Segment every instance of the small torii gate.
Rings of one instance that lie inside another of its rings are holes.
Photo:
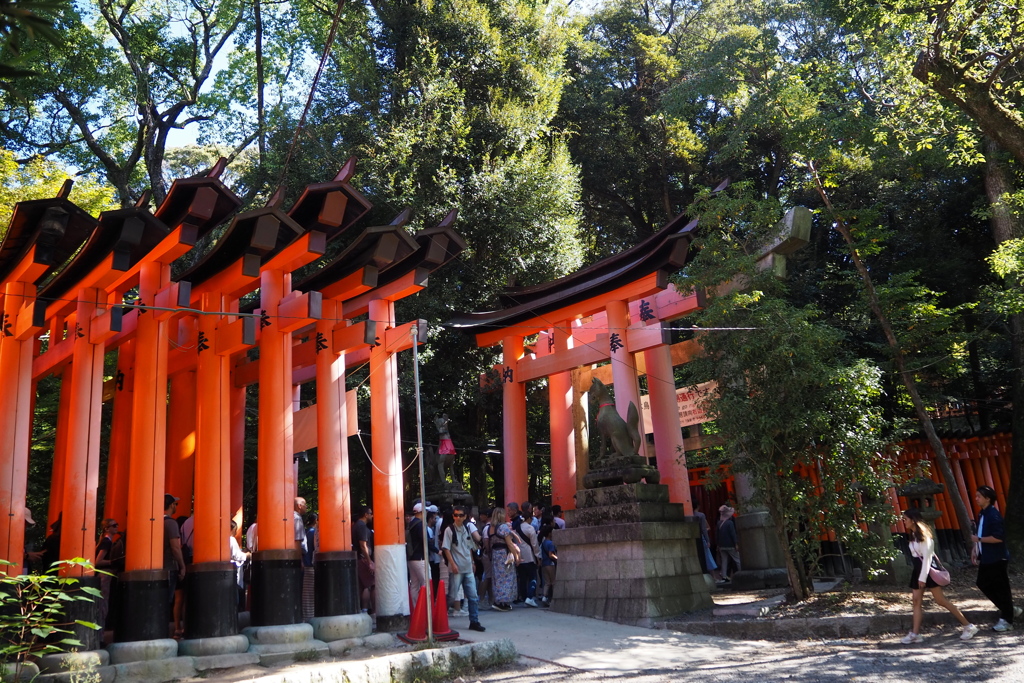
[[[502,297],[506,307],[496,311],[458,315],[450,324],[473,333],[480,348],[502,344],[503,363],[495,367],[503,392],[503,446],[506,502],[527,500],[526,381],[549,378],[552,468],[552,503],[574,510],[577,481],[571,370],[610,360],[616,409],[625,419],[630,401],[641,408],[637,368],[647,371],[655,452],[661,482],[669,487],[671,501],[683,504],[687,514],[692,513],[682,436],[678,418],[671,346],[671,322],[701,308],[701,294],[684,295],[669,283],[669,276],[685,265],[697,222],[678,217],[645,241],[628,250],[562,278],[536,286],[506,290]],[[534,349],[528,349],[524,338],[540,334]]]

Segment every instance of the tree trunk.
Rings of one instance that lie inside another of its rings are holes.
[[[882,310],[869,272],[860,257],[847,225],[836,213],[812,162],[810,166],[819,193],[826,207],[833,216],[833,224],[848,246],[851,257],[862,279],[870,308],[882,328],[900,377],[911,399],[920,424],[933,451],[946,488],[947,497],[954,509],[965,549],[971,548],[971,518],[961,496],[946,453],[916,386],[916,380],[906,367],[904,355],[887,317]]]
[[[1007,523],[1007,542],[1012,554],[1024,553],[1024,487],[1013,485],[1024,480],[1024,314],[1015,314],[1010,317],[1012,371],[1012,402],[1013,406],[1011,426],[1012,436],[1011,474],[1004,513]],[[992,234],[998,244],[1024,235],[1024,226],[1002,199],[1016,189],[1012,172],[1007,166],[1003,150],[993,138],[985,137],[983,144],[986,161],[984,178],[987,197],[990,203]]]
[[[265,161],[266,151],[265,128],[265,105],[264,101],[265,85],[263,51],[263,28],[261,6],[261,0],[256,0],[254,4],[255,39],[255,53],[257,85],[257,112],[258,158],[259,168],[263,167]]]
[[[766,506],[772,518],[777,538],[785,560],[792,600],[796,602],[806,600],[813,592],[813,583],[809,580],[806,571],[798,564],[793,556],[789,535],[786,529],[784,516],[782,512],[781,495],[776,477],[769,474],[764,481],[764,492]]]

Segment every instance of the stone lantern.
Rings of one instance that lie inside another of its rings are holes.
[[[923,477],[918,477],[909,481],[897,491],[899,495],[908,498],[911,507],[919,510],[924,521],[931,527],[934,535],[934,522],[943,513],[935,507],[934,501],[935,495],[945,492],[945,486]]]

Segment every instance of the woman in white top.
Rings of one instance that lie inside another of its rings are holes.
[[[909,546],[913,565],[910,584],[913,594],[913,626],[911,632],[900,641],[904,644],[911,644],[921,642],[920,634],[923,618],[923,595],[926,587],[931,590],[935,603],[949,611],[962,625],[961,640],[968,640],[978,632],[978,627],[970,623],[957,607],[945,597],[942,588],[931,577],[929,571],[933,560],[935,548],[934,538],[930,527],[925,523],[919,509],[913,508],[903,512],[903,517],[908,529],[910,540]]]

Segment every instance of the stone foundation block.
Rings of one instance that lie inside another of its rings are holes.
[[[242,630],[242,635],[246,636],[252,645],[262,645],[296,643],[313,640],[314,636],[313,626],[307,623],[297,623],[297,624],[263,626],[251,626]]]
[[[244,653],[236,653],[202,656],[193,657],[193,665],[198,673],[210,672],[238,667],[256,665],[260,663],[260,658],[258,654],[242,652]]]
[[[134,662],[170,659],[178,656],[178,641],[168,638],[152,640],[113,643],[107,647],[111,663],[117,665]]]
[[[358,648],[363,647],[363,638],[349,638],[329,642],[328,646],[331,656],[340,657],[347,655],[351,651]]]
[[[330,642],[343,639],[356,638],[367,636],[372,633],[372,619],[368,614],[361,613],[357,614],[324,617],[315,617],[309,620],[309,624],[313,627],[313,638],[325,642]]]
[[[198,657],[225,655],[244,653],[248,650],[250,643],[249,639],[244,635],[236,635],[211,638],[182,640],[178,645],[178,655]]]
[[[168,659],[159,659],[116,664],[112,667],[115,671],[115,680],[119,683],[153,683],[157,681],[169,681],[177,679],[194,677],[196,673],[192,657],[175,657]]]
[[[472,657],[473,664],[477,669],[487,668],[513,661],[518,657],[518,653],[513,642],[508,638],[495,641],[488,641],[473,644]]]
[[[29,662],[25,662],[20,667],[15,663],[3,663],[2,668],[3,680],[21,683],[34,680],[40,673],[40,669],[36,664]]]
[[[385,649],[394,647],[400,643],[392,633],[379,633],[377,634],[369,635],[363,638],[363,645],[368,648],[373,649]]]

